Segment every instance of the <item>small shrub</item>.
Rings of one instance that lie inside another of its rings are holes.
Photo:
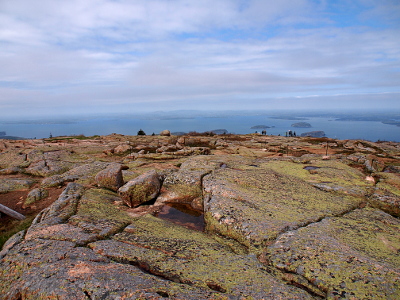
[[[144,136],[147,134],[141,129],[140,129],[137,134],[139,136]]]

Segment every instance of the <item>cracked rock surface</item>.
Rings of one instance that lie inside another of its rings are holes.
[[[317,146],[311,138],[262,137],[253,135],[236,137],[202,137],[201,142],[208,146],[218,143],[224,146],[211,148],[210,155],[181,155],[177,152],[134,155],[106,150],[129,144],[129,150],[151,145],[173,148],[177,141],[170,137],[128,137],[113,135],[82,143],[65,142],[58,145],[34,144],[19,144],[14,154],[11,142],[0,157],[0,172],[5,194],[17,190],[36,188],[46,189],[53,184],[63,187],[63,191],[51,205],[38,213],[30,226],[8,239],[0,253],[0,299],[324,299],[400,299],[400,250],[399,189],[399,147],[396,143],[381,144],[352,141],[335,141],[335,151],[329,159],[323,158],[325,143]],[[145,178],[148,174],[160,174],[161,178],[156,198],[143,203],[136,208],[128,207],[115,186]],[[183,223],[157,218],[157,210],[169,203],[185,204],[204,215],[205,231],[194,230]],[[295,147],[299,156],[283,156],[274,151]],[[184,147],[198,147],[201,140],[187,137]],[[28,184],[17,182],[25,174],[35,175]],[[16,187],[9,188],[13,179]],[[261,142],[266,148],[260,150]]]

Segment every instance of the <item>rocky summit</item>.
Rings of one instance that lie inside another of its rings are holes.
[[[192,135],[126,136],[115,134],[109,136],[83,137],[61,137],[40,140],[0,141],[0,203],[9,209],[25,216],[24,220],[16,220],[3,209],[1,233],[4,244],[0,253],[0,299],[273,299],[400,299],[400,144],[392,142],[375,143],[361,140],[337,140],[324,138],[253,135]]]

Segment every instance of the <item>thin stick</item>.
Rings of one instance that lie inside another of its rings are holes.
[[[21,220],[25,219],[25,216],[5,206],[1,204],[0,205],[0,212],[1,212],[19,220]]]

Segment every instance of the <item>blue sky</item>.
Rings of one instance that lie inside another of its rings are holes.
[[[342,109],[400,109],[400,2],[396,0],[356,0],[352,1],[282,0],[278,1],[210,0],[189,1],[179,0],[72,0],[66,1],[44,0],[0,0],[0,117],[29,116],[51,116],[62,114],[110,113],[186,109],[216,110],[231,109]]]

